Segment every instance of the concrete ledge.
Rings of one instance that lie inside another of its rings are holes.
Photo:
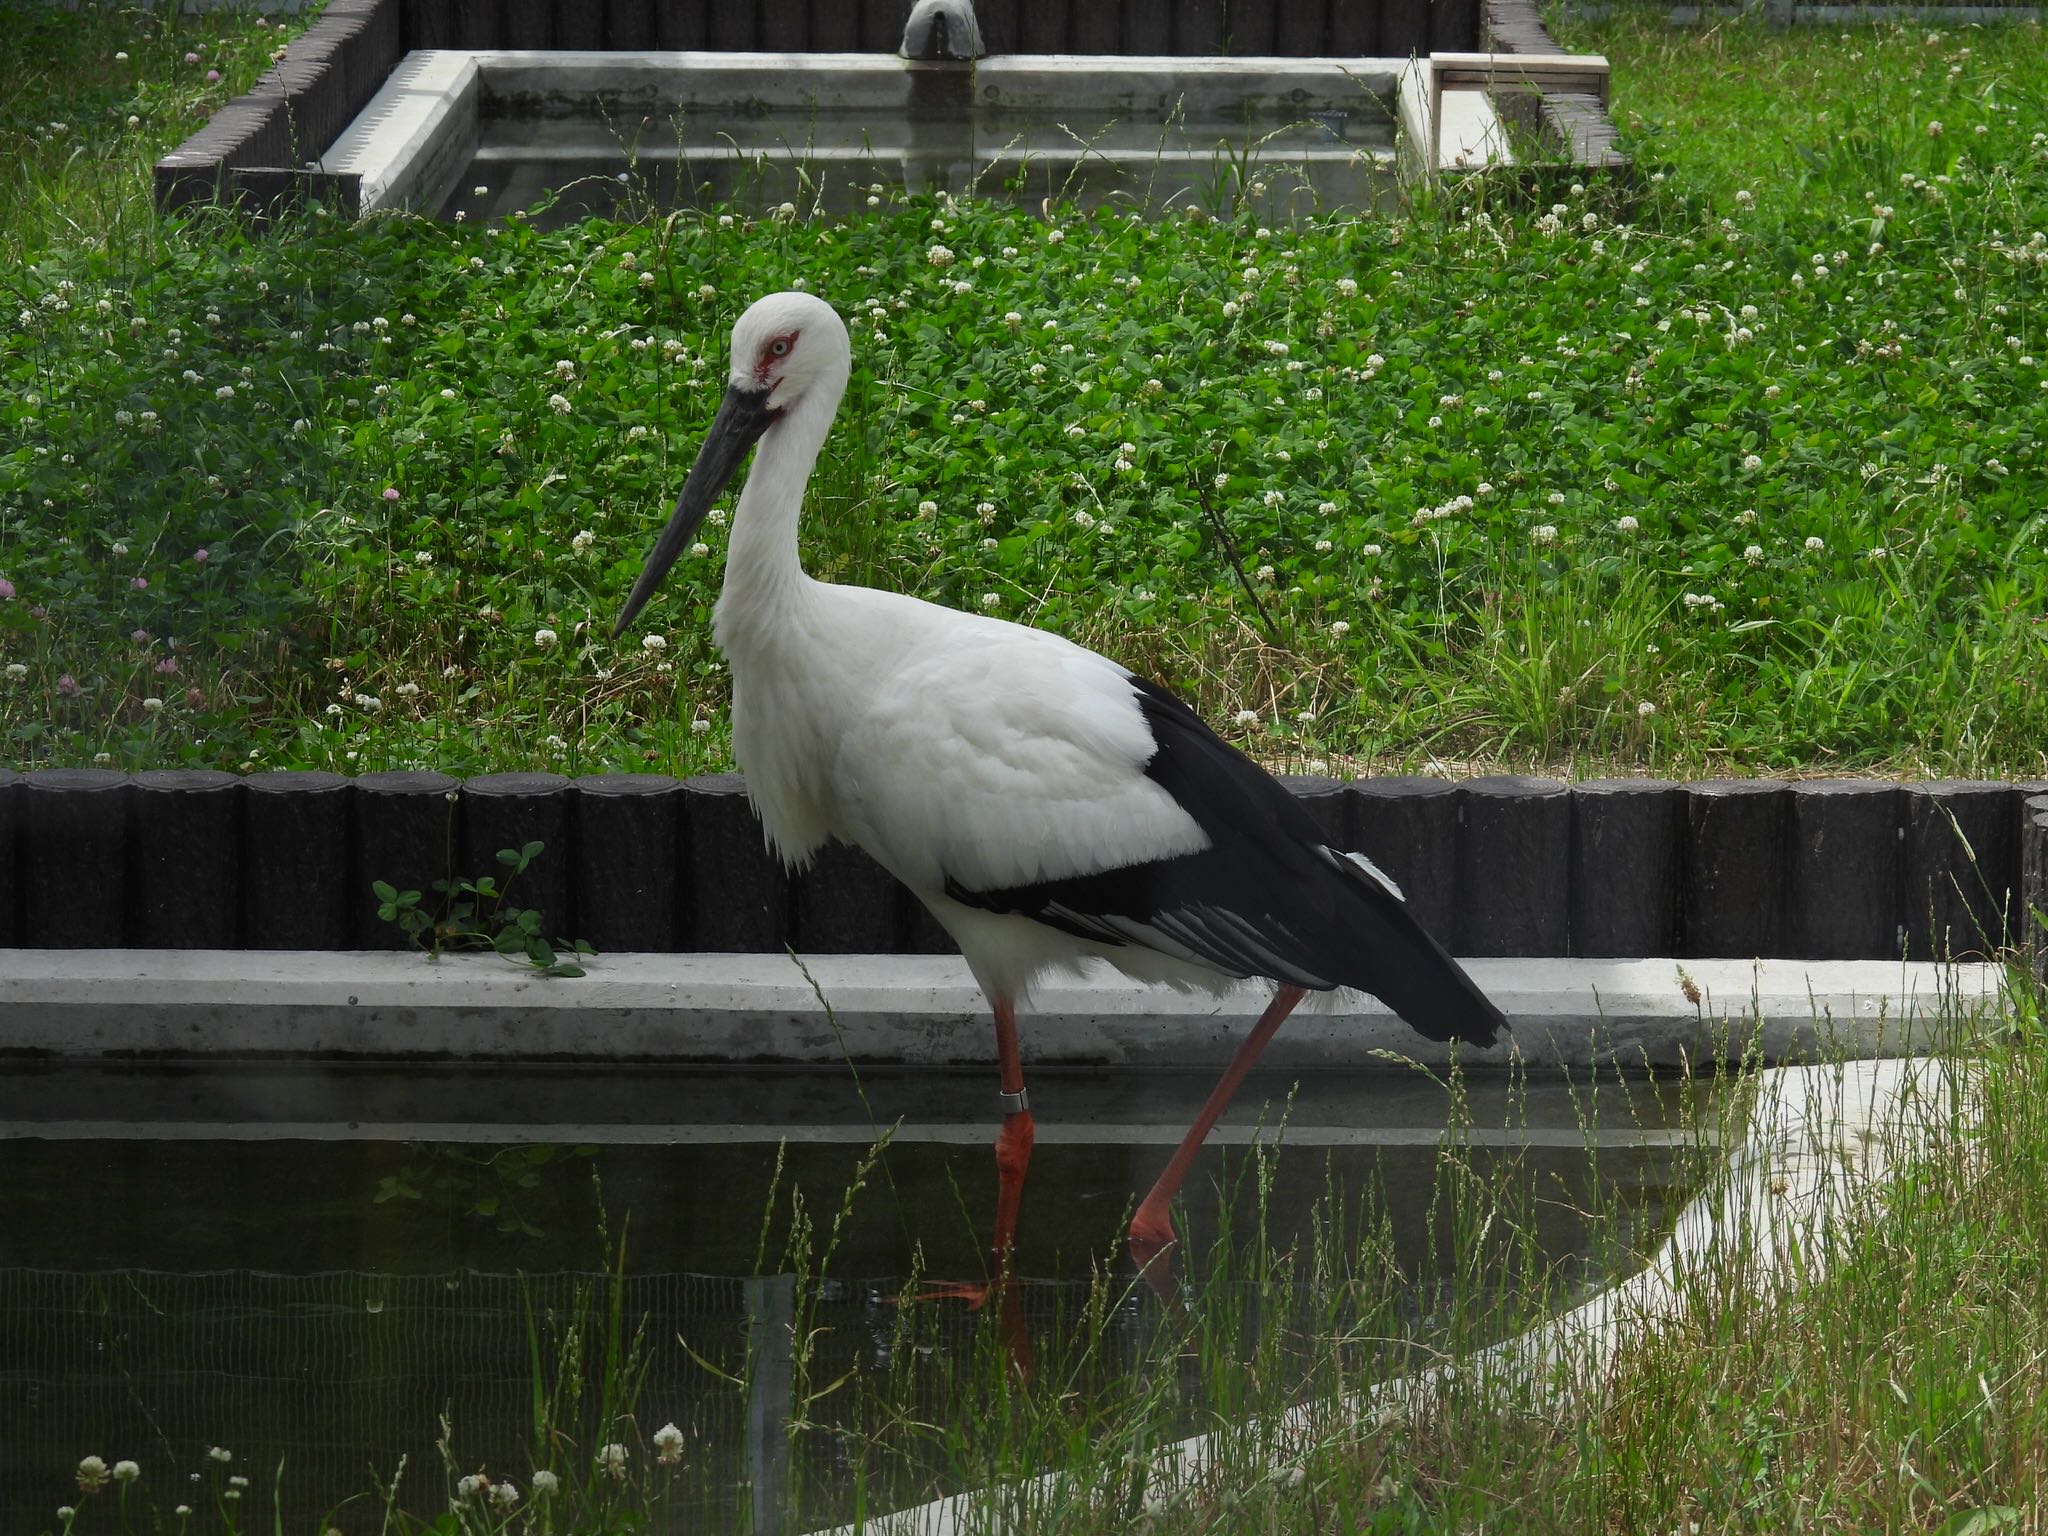
[[[320,171],[359,177],[358,213],[396,207],[438,207],[475,146],[481,93],[475,55],[422,50],[403,58],[378,92],[319,160]]]
[[[736,1064],[874,1064],[987,1066],[992,1048],[986,1005],[961,959],[952,956],[822,955],[804,959],[812,978],[785,954],[599,956],[582,980],[541,979],[491,956],[424,957],[375,951],[7,950],[0,980],[0,1057],[49,1061],[278,1057]],[[1479,959],[1465,962],[1477,983],[1503,1006],[1516,1031],[1509,1049],[1460,1052],[1467,1065],[1579,1066],[1609,1060],[1665,1066],[1749,1050],[1770,1061],[1832,1056],[1893,1056],[1924,1050],[2000,1000],[2004,971],[1987,965],[1879,962]],[[1022,1018],[1026,1063],[1183,1071],[1221,1066],[1264,1004],[1266,990],[1247,986],[1217,999],[1144,986],[1106,972],[1044,984]],[[1447,1060],[1447,1048],[1422,1040],[1374,1000],[1348,993],[1291,1019],[1264,1060],[1276,1071],[1364,1065],[1383,1051],[1428,1063]]]

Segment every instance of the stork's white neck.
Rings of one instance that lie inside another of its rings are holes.
[[[714,614],[713,639],[730,658],[762,637],[788,633],[790,612],[810,582],[799,561],[798,532],[804,491],[833,420],[846,380],[827,377],[819,380],[762,435],[733,516],[724,583]]]

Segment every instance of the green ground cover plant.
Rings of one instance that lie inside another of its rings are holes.
[[[143,244],[27,237],[0,353],[0,727],[17,761],[368,767],[709,767],[723,763],[725,686],[705,625],[721,572],[719,528],[664,594],[645,639],[614,645],[606,631],[720,390],[729,321],[758,293],[802,282],[837,303],[854,329],[857,375],[810,500],[812,568],[1062,630],[1166,679],[1251,749],[1298,763],[1429,761],[2040,772],[2047,719],[2040,473],[2048,378],[2042,321],[2048,53],[2027,25],[1993,32],[1859,31],[1860,69],[1820,71],[1813,40],[1658,41],[1616,95],[1648,158],[1634,189],[1599,183],[1534,206],[1467,182],[1404,217],[1326,217],[1265,229],[1223,207],[1148,219],[880,193],[856,221],[719,208],[567,228],[316,218],[256,237],[206,220]],[[1245,558],[1248,591],[1198,503],[1201,485]],[[1774,78],[1799,110],[1750,111]],[[1625,30],[1587,37],[1626,59]]]

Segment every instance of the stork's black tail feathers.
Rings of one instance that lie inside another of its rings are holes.
[[[970,891],[949,880],[948,895],[971,906],[1028,916],[1077,936],[1109,944],[1139,944],[1241,977],[1262,976],[1316,990],[1347,987],[1373,994],[1426,1038],[1491,1046],[1508,1024],[1504,1016],[1412,914],[1395,884],[1371,866],[1327,846],[1324,835],[1287,789],[1214,733],[1185,705],[1157,685],[1133,676],[1132,683],[1157,749],[1145,769],[1203,829],[1211,846],[1197,853],[1001,890]]]

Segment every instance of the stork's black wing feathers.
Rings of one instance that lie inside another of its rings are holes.
[[[1188,707],[1157,684],[1133,676],[1132,685],[1157,749],[1144,769],[1202,827],[1212,845],[1203,852],[998,890],[970,891],[949,880],[946,893],[965,905],[1032,918],[1073,935],[1109,944],[1135,944],[1201,962],[1232,976],[1262,976],[1318,990],[1342,985],[1372,993],[1426,1037],[1490,1044],[1505,1022],[1499,1011],[1413,917],[1393,886],[1327,845],[1312,819],[1280,784],[1218,736]]]

